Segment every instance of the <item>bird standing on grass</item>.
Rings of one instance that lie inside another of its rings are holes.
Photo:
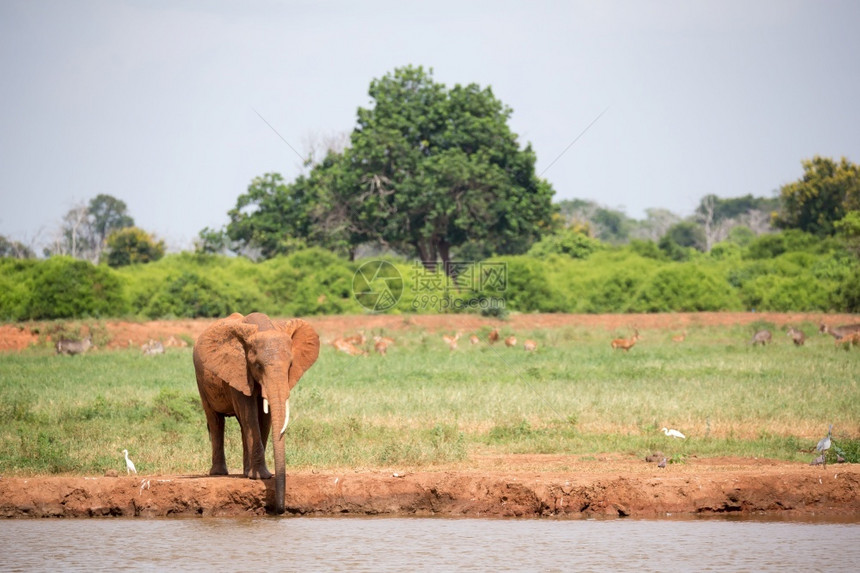
[[[137,471],[133,462],[129,459],[128,454],[128,450],[123,449],[123,453],[125,457],[125,458],[127,469],[127,474],[132,473],[137,474]]]
[[[831,445],[831,436],[833,424],[830,424],[827,436],[821,439],[818,443],[816,447],[816,451],[825,454],[830,449]]]
[[[833,425],[830,423],[827,435],[819,441],[815,449],[816,451],[822,454],[809,465],[823,465],[826,469],[826,455],[831,446],[831,434]]]
[[[680,431],[673,429],[668,429],[665,427],[660,431],[663,431],[666,436],[670,436],[674,438],[678,438],[685,439],[685,435],[680,432]]]

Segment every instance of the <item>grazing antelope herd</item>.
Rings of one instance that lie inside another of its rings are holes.
[[[369,350],[364,348],[368,345],[368,337],[363,331],[355,334],[340,336],[330,341],[331,345],[338,351],[354,356],[366,356],[370,354]],[[372,350],[381,356],[385,356],[389,347],[395,343],[394,339],[380,335],[371,336]],[[458,350],[458,342],[464,334],[461,330],[453,334],[442,334],[441,338],[444,344],[452,351]],[[492,344],[502,339],[498,327],[494,329],[487,335],[487,343]],[[527,352],[535,352],[538,348],[538,342],[528,339],[523,342],[523,349]],[[517,347],[517,338],[513,334],[503,339],[505,346],[510,347]],[[481,338],[476,334],[470,334],[469,339],[470,345],[474,346],[480,344]]]
[[[373,352],[385,357],[389,348],[395,343],[394,339],[380,334],[369,337],[362,331],[357,333],[341,336],[331,341],[331,345],[338,351],[354,356],[366,356]],[[819,333],[833,335],[836,346],[848,348],[860,346],[860,323],[832,327],[822,322],[819,327]],[[502,341],[507,348],[515,348],[518,344],[518,336],[511,334],[503,336],[498,328],[492,328],[483,340],[478,334],[472,333],[467,337],[471,346],[476,346],[484,342],[489,345]],[[629,338],[619,337],[611,340],[611,349],[629,352],[642,338],[638,329],[633,327],[633,334]],[[766,346],[774,341],[771,330],[764,328],[756,331],[749,342],[752,346]],[[796,347],[804,346],[807,336],[798,326],[786,325],[786,335]],[[453,333],[445,333],[440,335],[442,341],[451,352],[459,349],[458,342],[465,335],[461,330]],[[532,339],[525,339],[521,345],[525,352],[536,352],[539,344]],[[681,333],[671,335],[672,343],[683,343],[689,334],[685,328]]]

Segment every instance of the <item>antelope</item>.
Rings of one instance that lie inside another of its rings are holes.
[[[763,346],[771,342],[772,336],[771,331],[764,329],[756,332],[751,340],[751,344],[754,346],[760,344]]]
[[[844,348],[849,349],[851,345],[858,346],[860,343],[860,331],[851,333],[845,335],[841,338],[835,340],[835,344],[837,347],[841,344]]]
[[[84,353],[92,347],[92,340],[91,336],[89,336],[82,340],[76,340],[62,339],[58,340],[55,346],[57,354],[75,355]]]
[[[792,340],[796,346],[800,346],[804,345],[805,341],[805,334],[800,330],[793,327],[789,327],[787,334]]]
[[[375,341],[374,348],[376,352],[383,356],[387,355],[386,354],[389,343],[381,337],[375,337]],[[388,340],[392,339],[387,339]]]
[[[188,343],[184,340],[178,339],[174,336],[171,335],[166,341],[165,346],[170,347],[187,347]]]
[[[507,347],[511,347],[516,346],[517,342],[517,340],[515,336],[510,336],[506,338],[505,337],[504,342]]]
[[[471,344],[474,345],[478,344],[480,341],[479,337],[477,335],[473,334],[472,334],[469,339]]]
[[[333,340],[332,344],[337,350],[354,356],[366,355],[367,353],[365,351],[361,350],[351,343],[341,338]]]
[[[367,340],[365,335],[362,331],[358,334],[341,338],[346,342],[356,345],[364,345]]]
[[[524,350],[528,352],[536,351],[537,347],[537,343],[535,341],[531,340],[525,340],[524,343]]]
[[[836,327],[831,327],[822,322],[820,323],[819,332],[829,334],[835,338],[837,344],[839,344],[840,339],[852,333],[860,332],[860,324],[843,325]]]
[[[681,334],[674,335],[672,338],[672,341],[678,343],[683,342],[685,339],[687,332],[685,329]]]
[[[494,328],[489,334],[488,339],[490,344],[492,344],[498,341],[500,337],[499,334],[498,328]]]
[[[442,337],[443,341],[448,345],[450,350],[456,350],[458,346],[457,347],[457,342],[461,336],[461,332],[457,332],[454,336],[444,335]]]
[[[393,339],[388,337],[384,337],[380,335],[377,335],[373,337],[373,339],[374,343],[383,342],[386,346],[394,344],[394,340]]]
[[[611,345],[613,349],[621,349],[625,351],[625,352],[630,350],[640,338],[639,334],[638,329],[634,329],[634,336],[630,339],[619,338],[612,340]]]

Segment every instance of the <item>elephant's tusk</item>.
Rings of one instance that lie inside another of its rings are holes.
[[[267,399],[265,397],[263,400],[263,412],[266,414],[270,413],[269,412],[269,403]]]
[[[283,426],[278,437],[282,437],[286,430],[290,418],[290,414],[289,399],[287,399],[285,403],[285,418]]]

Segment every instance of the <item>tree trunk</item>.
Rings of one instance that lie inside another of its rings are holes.
[[[435,272],[437,267],[437,255],[436,246],[430,239],[425,241],[417,241],[415,245],[422,263],[425,269],[430,272]]]
[[[443,270],[446,275],[453,278],[453,270],[450,264],[450,244],[445,240],[443,239],[438,242],[438,248],[439,254],[441,258],[443,266]]]

